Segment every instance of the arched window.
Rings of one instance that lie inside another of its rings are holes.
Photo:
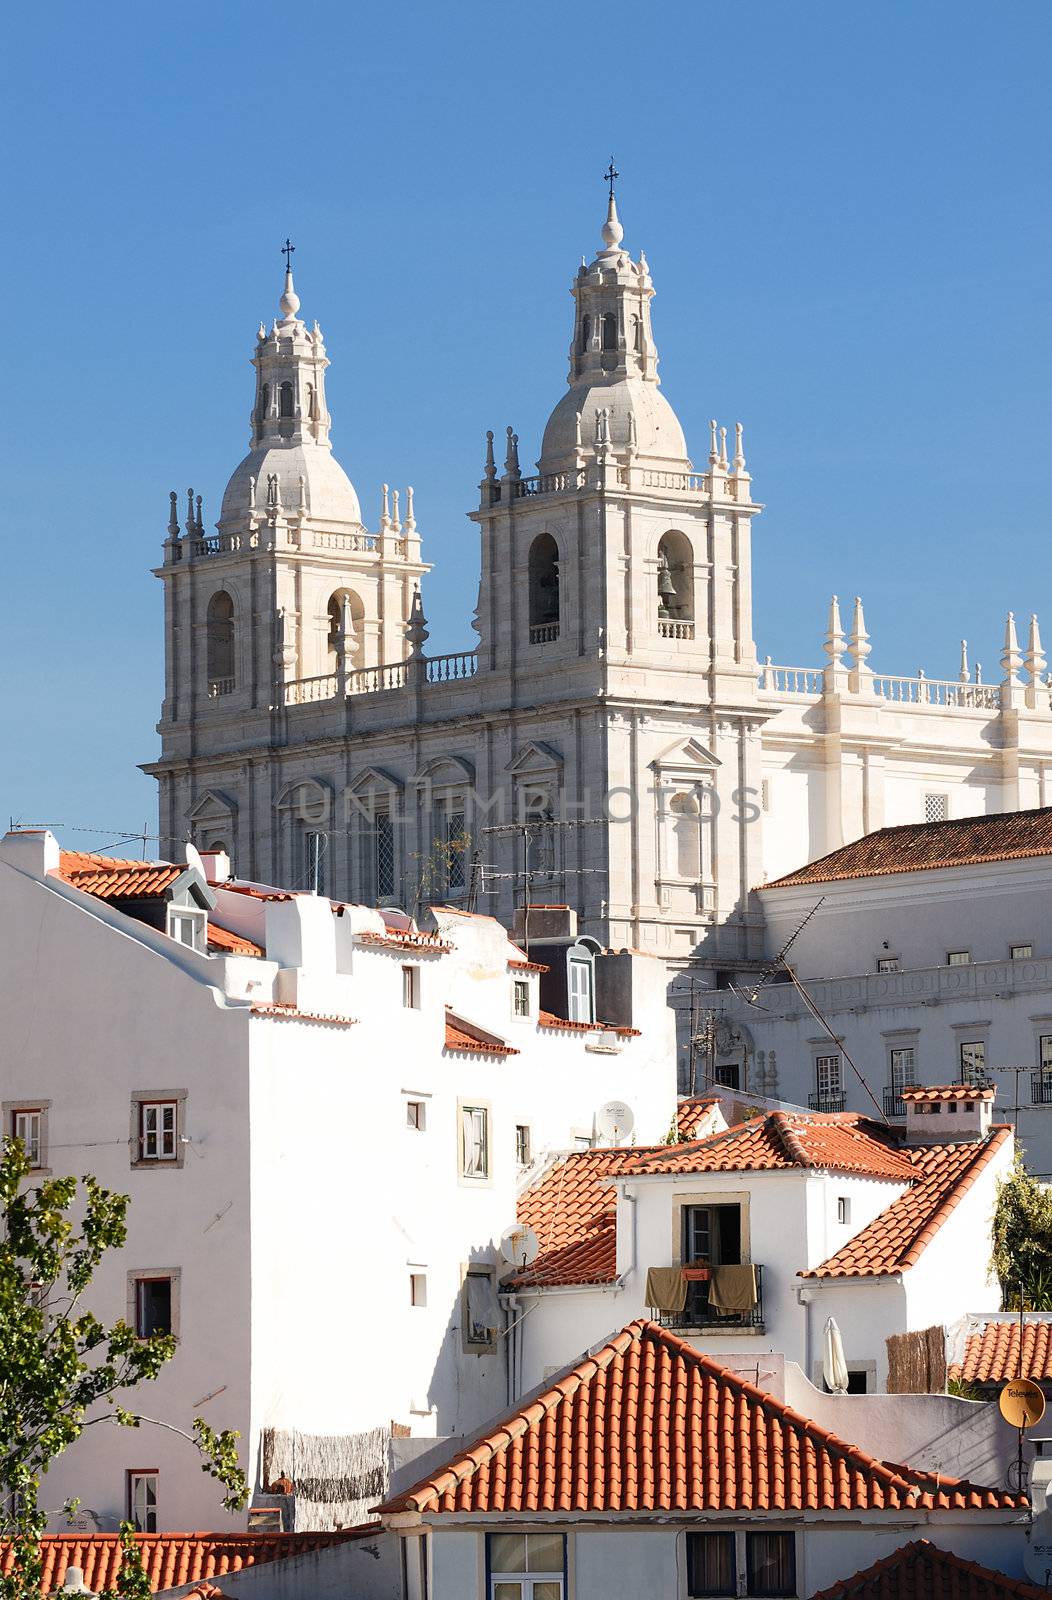
[[[585,315],[582,320],[581,329],[580,350],[582,354],[587,353],[591,339],[591,316]]]
[[[617,347],[617,319],[614,313],[606,313],[602,315],[601,345],[603,352],[616,351]]]
[[[559,550],[555,540],[549,533],[543,533],[534,540],[529,552],[529,622],[531,642],[549,642],[558,638],[560,614],[559,569]]]
[[[235,685],[235,653],[234,606],[230,594],[219,590],[209,601],[206,618],[206,667],[209,691],[212,697],[231,692]]]
[[[294,416],[294,394],[292,382],[282,382],[280,389],[280,417],[285,418],[290,418]]]
[[[341,623],[344,595],[349,601],[350,620],[354,635],[351,656],[351,664],[356,667],[364,665],[365,642],[364,637],[364,606],[358,595],[352,591],[338,590],[330,598],[327,606],[328,624],[327,645],[330,672],[336,670],[337,647]]]
[[[657,610],[660,631],[670,637],[693,638],[694,604],[693,551],[689,539],[680,531],[670,531],[662,536],[658,548],[657,593]]]

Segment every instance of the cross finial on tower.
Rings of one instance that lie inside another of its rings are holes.
[[[615,165],[613,156],[611,156],[609,166],[607,170],[604,174],[604,179],[608,184],[610,197],[613,198],[615,181],[620,175]]]
[[[286,270],[291,272],[291,256],[295,251],[295,247],[291,242],[290,238],[287,236],[286,240],[281,249],[281,253],[286,257]]]

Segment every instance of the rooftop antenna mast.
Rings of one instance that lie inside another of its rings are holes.
[[[521,841],[521,865],[507,872],[480,865],[481,880],[508,880],[522,884],[523,946],[528,957],[529,951],[529,916],[533,883],[536,877],[546,875],[557,877],[592,875],[606,872],[606,868],[570,867],[536,868],[531,862],[531,845],[541,830],[552,830],[553,839],[555,830],[603,825],[604,819],[576,819],[572,821],[558,821],[545,817],[527,817],[515,823],[492,825],[481,830],[487,835],[516,835]]]

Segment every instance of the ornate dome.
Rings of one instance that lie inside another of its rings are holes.
[[[579,414],[581,446],[587,449],[595,442],[595,411],[605,409],[610,413],[610,441],[615,452],[624,451],[632,442],[641,457],[651,458],[674,470],[687,471],[690,466],[684,434],[676,414],[655,383],[636,377],[621,377],[609,382],[571,388],[556,405],[545,427],[542,444],[540,470],[544,472],[577,449]],[[634,439],[630,439],[630,415],[634,420]]]
[[[272,444],[250,451],[235,470],[224,492],[220,516],[220,525],[247,517],[252,506],[251,479],[255,479],[254,506],[261,509],[267,504],[268,478],[277,475],[281,505],[288,511],[295,511],[301,506],[316,523],[360,526],[362,521],[358,496],[348,476],[328,448],[312,443],[300,442],[287,445]]]

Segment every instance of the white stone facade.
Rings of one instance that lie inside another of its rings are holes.
[[[244,872],[302,886],[322,875],[327,890],[368,902],[415,904],[436,884],[444,898],[468,897],[491,866],[507,876],[482,880],[490,910],[508,924],[522,893],[518,840],[483,830],[521,816],[602,825],[532,830],[531,896],[575,905],[584,930],[606,945],[645,948],[711,982],[712,969],[763,955],[762,918],[750,891],[766,879],[885,823],[1040,805],[1048,795],[1052,718],[1037,623],[1022,650],[1010,619],[998,682],[976,682],[965,663],[954,680],[887,677],[871,671],[869,635],[858,603],[846,633],[833,603],[821,669],[760,665],[753,642],[751,524],[758,511],[738,429],[732,442],[713,422],[706,466],[696,471],[677,419],[658,386],[648,262],[621,249],[622,231],[612,199],[600,252],[577,273],[568,388],[545,428],[536,476],[522,474],[518,439],[509,428],[502,468],[490,443],[477,509],[481,546],[476,650],[433,658],[416,587],[425,570],[413,511],[385,492],[379,529],[365,530],[355,492],[331,455],[321,332],[307,332],[290,278],[273,330],[259,329],[251,449],[228,486],[216,535],[205,535],[199,502],[181,533],[174,504],[165,552],[166,684],[158,762],[162,847],[170,854],[182,838],[229,847]]]
[[[264,898],[216,883],[212,919],[265,947],[265,956],[205,956],[57,877],[59,850],[49,834],[7,836],[0,847],[0,989],[12,1050],[3,1070],[5,1133],[20,1106],[43,1116],[40,1161],[55,1173],[91,1171],[105,1187],[131,1195],[128,1244],[99,1270],[91,1305],[106,1321],[133,1314],[136,1279],[170,1278],[177,1354],[139,1402],[146,1413],[188,1429],[195,1414],[242,1433],[243,1462],[259,1496],[263,1430],[342,1437],[382,1432],[371,1461],[384,1462],[392,1425],[418,1435],[467,1431],[507,1403],[503,1319],[494,1296],[502,1231],[513,1224],[524,1164],[595,1135],[595,1111],[612,1098],[632,1105],[641,1138],[662,1139],[675,1113],[674,1061],[662,963],[635,956],[631,992],[638,1032],[556,1027],[538,1013],[538,978],[491,919],[438,911],[436,936],[400,947],[376,912],[307,895]],[[75,1493],[111,1527],[124,1513],[127,1472],[158,1470],[158,1528],[244,1528],[244,1515],[228,1516],[189,1446],[159,1430],[95,1427],[53,1466],[45,1493],[50,1506]],[[168,1159],[142,1159],[136,1107],[142,1099],[178,1106]],[[484,1114],[485,1162],[467,1170],[465,1112]],[[481,1343],[469,1336],[467,1315],[489,1298],[499,1320]],[[475,1048],[449,1042],[447,1005],[483,1042]],[[270,1478],[289,1472],[287,1439],[272,1452]],[[470,1269],[487,1278],[481,1290],[464,1289]],[[356,1519],[335,1504],[325,1525]]]

